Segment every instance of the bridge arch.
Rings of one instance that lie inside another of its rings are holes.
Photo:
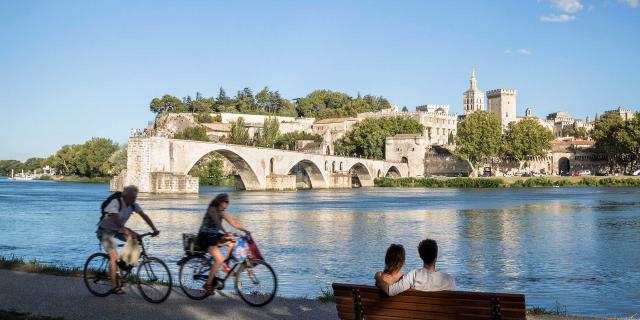
[[[401,175],[399,169],[395,166],[391,166],[385,175],[385,177],[393,178],[397,178],[401,177]]]
[[[373,180],[372,176],[366,166],[360,162],[356,162],[349,170],[350,175],[351,173],[352,179],[352,187],[373,186]]]
[[[324,175],[322,171],[317,164],[310,160],[305,159],[300,161],[295,164],[288,170],[288,174],[296,174],[296,187],[299,189],[311,189],[328,188],[327,182]]]
[[[258,190],[262,189],[262,186],[254,168],[240,155],[237,153],[228,149],[216,148],[193,158],[192,162],[187,167],[187,173],[194,167],[196,163],[209,154],[214,152],[222,156],[232,163],[239,179],[236,179],[236,186],[238,189],[253,190]]]

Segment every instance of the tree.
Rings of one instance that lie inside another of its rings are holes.
[[[610,171],[613,171],[614,167],[619,163],[621,151],[616,135],[623,127],[623,121],[621,117],[618,113],[606,113],[598,120],[597,120],[591,132],[591,136],[595,141],[594,148],[597,153],[606,158],[609,165]]]
[[[296,108],[299,117],[313,117],[321,119],[335,117],[351,117],[355,116],[359,113],[365,112],[376,111],[383,109],[390,108],[390,104],[385,98],[368,95],[363,97],[359,96],[355,99],[344,93],[327,90],[317,90],[312,92],[305,97],[297,99]]]
[[[256,102],[251,89],[247,87],[237,93],[236,98],[236,110],[242,113],[251,113],[257,109]]]
[[[554,138],[553,133],[541,125],[536,119],[526,118],[516,123],[510,123],[504,137],[504,151],[505,155],[509,156],[521,161],[531,157],[539,157],[546,156],[551,147],[550,143]]]
[[[188,140],[201,141],[209,141],[205,128],[201,126],[196,126],[192,127],[188,127],[177,133],[174,137],[176,139]]]
[[[236,121],[232,123],[231,128],[230,137],[231,143],[241,145],[249,145],[250,141],[248,130],[245,126],[244,118],[240,117]]]
[[[111,155],[118,149],[118,145],[111,140],[106,138],[92,138],[80,146],[80,147],[74,158],[75,174],[80,176],[89,177],[103,177],[109,175],[109,167],[107,162]]]
[[[81,145],[64,145],[53,155],[48,158],[46,162],[50,167],[54,168],[57,174],[62,175],[70,175],[76,173],[76,162],[78,158],[77,155],[80,151]]]
[[[225,177],[223,169],[223,161],[221,156],[214,152],[208,154],[199,160],[189,172],[189,175],[199,177],[199,181],[201,185],[221,185],[226,177]]]
[[[342,138],[335,143],[335,151],[339,154],[363,156],[369,158],[380,159],[384,159],[385,155],[385,138],[399,134],[413,134],[422,133],[424,128],[418,121],[412,118],[404,116],[396,116],[392,117],[368,118],[357,124],[350,130],[346,132]]]
[[[589,133],[585,127],[575,127],[573,128],[572,128],[569,134],[571,136],[575,138],[583,139],[587,139],[585,138],[589,137]]]
[[[108,172],[107,172],[109,176],[115,176],[127,168],[127,145],[125,144],[113,153],[109,158],[107,162],[108,166]]]
[[[23,168],[23,165],[21,161],[15,160],[0,160],[0,176],[10,176],[13,169],[14,173],[16,173],[20,172]]]
[[[447,144],[450,145],[454,145],[455,143],[455,138],[453,134],[453,132],[449,132]]]
[[[503,144],[500,120],[495,114],[483,111],[477,111],[466,116],[458,125],[457,135],[455,140],[457,145],[455,152],[459,157],[469,162],[469,166],[473,169],[469,176],[475,176],[478,167],[484,158],[494,157],[498,156],[502,148]]]
[[[308,133],[303,131],[294,131],[279,135],[275,143],[275,148],[289,150],[294,150],[295,148],[296,141],[305,140],[311,140],[315,142],[321,142],[323,139],[321,135]]]
[[[272,147],[275,143],[279,134],[279,121],[275,118],[270,117],[265,119],[262,130],[257,134],[256,141],[256,145],[262,147]]]
[[[174,96],[166,94],[161,99],[155,98],[150,102],[150,110],[155,113],[176,112],[182,112],[186,111],[183,103],[181,100]]]
[[[409,111],[407,107],[405,106],[403,106],[402,111],[403,112],[408,112]]]

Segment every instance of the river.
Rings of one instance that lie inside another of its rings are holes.
[[[177,270],[175,262],[182,257],[181,233],[196,231],[208,202],[218,192],[229,192],[231,197],[230,212],[253,233],[263,254],[277,272],[279,279],[279,295],[315,297],[333,282],[372,284],[372,274],[382,269],[385,250],[390,243],[402,243],[408,251],[404,272],[421,265],[416,246],[421,239],[429,237],[437,240],[440,248],[438,268],[454,276],[460,290],[525,293],[528,305],[555,309],[556,304],[564,306],[570,314],[607,316],[629,316],[640,313],[640,189],[612,188],[541,188],[519,189],[388,189],[384,188],[287,192],[237,192],[231,189],[202,187],[199,195],[141,195],[139,202],[163,233],[150,241],[150,252],[168,262],[173,271]],[[42,262],[80,267],[88,256],[99,248],[94,232],[101,202],[108,194],[108,186],[103,184],[60,183],[47,181],[9,181],[0,177],[0,255],[34,258]],[[136,215],[129,224],[136,230],[146,231],[144,222]]]

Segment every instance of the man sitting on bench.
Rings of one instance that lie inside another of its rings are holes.
[[[388,284],[381,280],[382,274],[381,272],[376,273],[375,277],[376,281],[376,286],[390,296],[396,295],[410,289],[422,291],[431,291],[456,290],[455,281],[451,276],[445,273],[436,271],[435,263],[436,264],[438,248],[435,240],[429,239],[422,240],[418,247],[419,254],[424,263],[423,268],[412,270],[406,274],[397,282],[392,284]]]

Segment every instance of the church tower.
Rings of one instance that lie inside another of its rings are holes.
[[[464,92],[463,98],[464,114],[466,115],[480,110],[484,110],[484,93],[477,88],[477,83],[475,69],[474,67],[472,70],[470,82],[470,88]]]

